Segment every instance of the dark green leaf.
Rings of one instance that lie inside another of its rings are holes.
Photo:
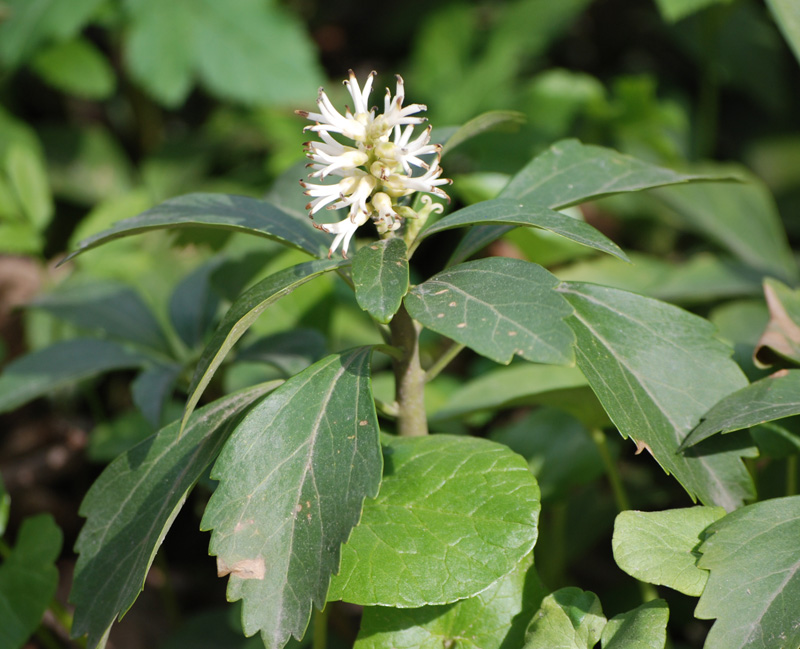
[[[448,603],[476,595],[511,571],[532,549],[537,537],[539,508],[539,490],[523,459],[505,447],[483,439],[434,435],[417,438],[385,438],[385,471],[378,499],[365,503],[362,520],[343,549],[341,571],[332,582],[328,600],[340,599],[358,604],[409,607]],[[446,566],[447,570],[433,570],[431,566]]]
[[[656,512],[624,511],[618,515],[615,521],[612,545],[615,561],[620,568],[635,578],[648,583],[668,586],[685,594],[696,597],[701,595],[708,578],[708,572],[695,567],[700,553],[696,550],[703,538],[703,532],[711,524],[725,515],[725,510],[719,507],[694,507]]]
[[[84,330],[99,331],[110,337],[132,342],[165,353],[169,353],[170,347],[158,322],[151,310],[135,290],[121,283],[98,281],[76,286],[64,286],[29,303],[29,307],[42,309],[60,319],[70,322]]]
[[[96,100],[106,99],[113,94],[116,84],[115,71],[100,51],[89,40],[79,38],[59,43],[39,52],[34,58],[32,65],[37,74],[49,84],[59,90],[85,99]]]
[[[302,639],[313,605],[323,608],[331,574],[338,569],[341,547],[360,518],[364,498],[376,496],[380,482],[382,463],[375,410],[369,380],[370,347],[328,356],[286,382],[282,387],[248,414],[222,451],[211,476],[221,481],[208,505],[200,527],[213,530],[209,552],[217,556],[218,576],[229,575],[228,600],[243,600],[242,625],[247,636],[260,631],[267,649],[283,647],[292,635]]]
[[[353,649],[440,649],[444,646],[457,646],[464,649],[500,649],[520,646],[529,620],[540,604],[546,592],[532,565],[532,555],[521,561],[512,572],[476,596],[449,605],[433,606],[410,609],[382,607],[368,607],[364,609],[359,636]]]
[[[535,158],[513,177],[501,194],[500,198],[548,207],[555,210],[613,194],[650,189],[656,187],[688,182],[731,179],[729,175],[715,176],[680,173],[646,163],[612,150],[592,145],[585,145],[575,140],[565,140],[555,144],[549,149]],[[511,228],[491,226],[475,228],[466,235],[451,259],[451,263],[461,262]]]
[[[558,234],[578,243],[597,249],[627,261],[627,256],[613,241],[585,222],[547,208],[531,200],[503,198],[497,198],[466,207],[444,217],[422,232],[416,241],[420,241],[431,235],[445,230],[474,225],[499,224],[503,227],[477,228],[471,231],[463,240],[480,238],[475,233],[489,233],[494,235],[485,241],[481,239],[480,248],[512,228],[506,226],[529,226],[541,228]],[[456,252],[460,261],[470,255],[459,254],[460,247]],[[472,246],[472,252],[479,249]]]
[[[442,158],[460,145],[482,133],[493,130],[499,126],[506,125],[513,125],[517,126],[526,120],[524,113],[507,110],[491,110],[474,117],[460,127],[445,140],[442,152]]]
[[[131,392],[134,403],[144,417],[155,431],[161,427],[163,411],[183,368],[179,365],[157,365],[140,373],[131,384]]]
[[[19,531],[16,545],[0,566],[0,646],[4,649],[17,649],[25,645],[29,637],[39,625],[56,592],[59,575],[55,562],[59,555],[62,543],[62,533],[50,514],[42,514],[24,520]]]
[[[8,364],[0,375],[0,412],[7,412],[35,398],[49,394],[65,385],[109,371],[144,366],[152,361],[149,357],[129,350],[115,342],[92,339],[75,339],[59,343],[19,358]]]
[[[212,286],[212,275],[227,261],[224,257],[218,256],[203,264],[188,275],[176,286],[169,300],[169,316],[175,330],[183,341],[190,349],[202,343],[212,324],[220,303],[220,298]]]
[[[603,614],[600,602],[594,593],[582,591],[578,588],[571,587],[561,589],[545,597],[540,608],[528,628],[523,649],[592,649],[599,640],[607,620]]]
[[[744,453],[740,448],[718,453],[709,448],[678,454],[679,445],[705,412],[721,398],[746,384],[745,376],[730,358],[730,349],[714,338],[714,327],[705,320],[671,305],[623,291],[582,283],[564,283],[560,290],[575,309],[575,315],[567,321],[577,335],[576,357],[592,388],[622,435],[645,445],[664,470],[674,475],[692,497],[711,505],[720,505],[730,511],[752,496],[752,481],[739,457]]]
[[[688,448],[719,432],[725,433],[794,415],[800,414],[800,370],[788,370],[762,379],[731,394],[722,399],[703,415],[703,420],[686,438],[680,448]]]
[[[64,259],[62,263],[90,249],[112,240],[156,229],[190,227],[204,227],[243,232],[276,240],[304,251],[315,257],[326,256],[330,242],[329,237],[313,227],[308,219],[287,213],[264,201],[242,196],[222,194],[209,194],[195,193],[171,199],[137,216],[120,221],[110,228],[79,242],[79,248]]]
[[[278,272],[266,278],[243,293],[233,303],[204,350],[196,367],[189,390],[184,417],[185,423],[214,374],[232,347],[266,308],[301,285],[320,275],[348,264],[347,260],[317,260],[303,263]]]
[[[240,351],[237,355],[237,360],[261,362],[270,364],[277,368],[287,377],[293,376],[323,357],[326,352],[326,341],[324,336],[315,329],[295,329],[294,330],[265,337],[257,340]]]
[[[797,612],[800,608],[800,564],[798,560],[797,541],[800,536],[800,495],[762,502],[742,508],[726,516],[706,530],[707,538],[699,550],[702,554],[698,566],[710,572],[708,583],[694,613],[701,619],[717,618],[705,641],[704,649],[760,649],[772,647],[800,647],[800,627],[797,623]]]
[[[780,29],[793,51],[796,57],[800,62],[800,9],[794,0],[766,0],[769,7]]]
[[[733,0],[655,0],[663,19],[669,22],[676,22],[690,15],[715,4],[728,4]]]
[[[601,640],[603,649],[664,649],[666,642],[666,627],[669,616],[669,610],[667,604],[664,600],[654,600],[645,603],[633,610],[616,616],[608,621],[602,633]]]
[[[358,305],[381,323],[389,323],[400,306],[409,286],[409,268],[404,240],[398,237],[392,237],[363,246],[356,254],[353,260],[352,274]]]
[[[181,436],[178,422],[173,423],[117,458],[107,467],[90,489],[79,510],[87,519],[75,545],[79,555],[70,601],[76,605],[73,633],[76,637],[88,632],[89,649],[94,649],[105,635],[116,617],[129,609],[143,588],[146,575],[160,545],[193,486],[213,460],[230,434],[235,415],[276,386],[265,384],[214,402],[196,412]]]
[[[572,313],[570,307],[554,289],[559,280],[539,265],[516,259],[492,257],[458,265],[442,272],[412,289],[404,301],[411,316],[425,326],[465,345],[496,362],[509,363],[515,354],[534,362],[569,365],[574,362],[572,347],[575,338],[563,320]]]

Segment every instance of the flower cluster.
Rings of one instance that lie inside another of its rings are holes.
[[[352,70],[345,83],[354,104],[352,111],[348,106],[344,116],[336,110],[323,90],[319,91],[317,102],[319,112],[295,111],[300,115],[316,123],[304,129],[316,132],[323,141],[306,143],[306,154],[310,160],[311,178],[325,179],[330,176],[338,178],[338,182],[329,184],[300,183],[311,200],[307,206],[310,217],[323,208],[334,209],[349,207],[349,215],[340,222],[314,226],[336,236],[329,250],[329,256],[342,243],[342,255],[346,257],[349,243],[357,228],[373,218],[381,235],[401,227],[403,217],[416,217],[412,209],[399,206],[398,200],[415,192],[425,192],[448,198],[439,186],[451,183],[450,179],[440,178],[442,171],[439,165],[441,145],[430,143],[430,126],[414,138],[414,128],[426,119],[417,115],[427,108],[422,104],[413,104],[403,107],[404,87],[402,78],[398,75],[394,98],[387,88],[383,114],[376,114],[376,108],[369,108],[368,102],[376,72],[372,72],[361,89]],[[430,197],[424,197],[426,213],[441,206],[431,204]],[[353,144],[342,144],[332,134],[351,140]],[[427,163],[422,156],[436,156]]]

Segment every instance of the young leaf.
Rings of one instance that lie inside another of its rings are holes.
[[[464,649],[498,649],[521,646],[528,622],[541,603],[546,592],[533,566],[532,556],[528,556],[517,565],[514,570],[478,595],[452,604],[409,609],[382,607],[365,607],[360,630],[354,649],[440,649],[444,646],[458,646]]]
[[[59,555],[62,543],[62,532],[49,514],[41,514],[23,521],[18,534],[16,546],[0,565],[0,647],[7,649],[19,649],[39,625],[56,592],[59,575],[55,562]]]
[[[370,348],[364,347],[327,357],[287,381],[279,390],[248,414],[224,448],[211,473],[220,482],[202,518],[201,529],[213,529],[209,552],[217,556],[218,576],[229,575],[228,600],[243,600],[242,621],[246,636],[259,631],[267,649],[283,647],[292,635],[301,639],[309,621],[312,603],[322,609],[332,573],[338,569],[341,547],[360,518],[364,499],[377,495],[382,465],[377,421],[369,380]]]
[[[719,176],[684,174],[649,164],[607,148],[591,145],[585,145],[576,140],[563,140],[535,158],[511,179],[498,198],[546,207],[556,210],[613,194],[642,190],[682,183],[730,179],[730,175]],[[463,239],[451,259],[451,265],[464,260],[511,229],[506,226],[485,226],[472,229]]]
[[[574,362],[572,347],[575,338],[563,320],[572,313],[569,305],[554,289],[559,280],[539,265],[516,259],[493,257],[457,265],[442,272],[412,289],[404,301],[410,315],[425,326],[465,345],[496,362],[508,364],[515,354],[529,361],[554,364],[569,365]]]
[[[726,433],[794,415],[800,414],[800,370],[786,370],[753,383],[727,396],[721,400],[703,416],[703,420],[686,438],[680,448],[688,448],[713,435],[718,432]]]
[[[563,283],[560,290],[576,311],[567,321],[577,336],[576,354],[578,365],[621,434],[644,444],[665,471],[674,475],[691,496],[706,504],[723,506],[730,511],[741,505],[744,499],[752,497],[752,481],[741,460],[742,450],[695,449],[683,454],[677,454],[679,445],[709,407],[726,395],[746,384],[745,376],[730,358],[731,349],[714,338],[714,328],[708,321],[668,304],[615,289],[580,283]]]
[[[602,649],[664,649],[666,642],[666,627],[669,616],[669,610],[667,604],[664,600],[654,600],[645,603],[633,610],[616,616],[607,622],[601,636]]]
[[[189,491],[214,459],[231,432],[233,417],[276,385],[272,383],[258,386],[214,402],[196,412],[181,436],[178,422],[173,423],[112,461],[91,487],[80,508],[80,514],[88,518],[74,547],[79,554],[70,601],[76,605],[73,633],[74,638],[88,632],[88,649],[97,647],[117,617],[129,609],[143,588],[145,578],[158,548],[183,504]]]
[[[63,259],[63,263],[88,250],[115,239],[156,229],[190,227],[216,228],[247,233],[276,240],[287,245],[304,251],[315,257],[325,257],[330,244],[329,237],[314,228],[308,219],[283,211],[264,201],[238,195],[194,193],[171,199],[137,216],[120,221],[110,228],[81,241],[78,249]]]
[[[268,306],[317,276],[348,264],[348,260],[322,260],[306,262],[280,271],[262,280],[240,295],[231,306],[203,352],[195,370],[189,390],[183,419],[184,425],[215,372],[233,346]]]
[[[760,367],[767,367],[783,359],[795,364],[800,363],[800,292],[792,290],[780,282],[771,278],[765,278],[763,288],[769,312],[769,320],[765,329],[757,343],[754,353],[755,362]]]
[[[106,372],[143,366],[152,362],[148,356],[129,350],[116,342],[96,339],[75,339],[58,343],[21,357],[8,364],[0,375],[0,412],[10,411],[37,397],[43,396],[68,384]]]
[[[364,605],[392,606],[404,608],[449,603],[476,595],[511,571],[532,549],[537,537],[539,508],[539,489],[524,460],[504,446],[482,439],[436,435],[417,438],[385,438],[385,473],[378,498],[365,504],[362,520],[343,549],[341,571],[332,581],[328,600],[338,599]]]
[[[627,256],[616,244],[588,223],[553,210],[531,200],[504,198],[500,197],[465,207],[444,217],[422,232],[417,239],[418,243],[432,234],[455,228],[476,225],[490,226],[474,229],[464,238],[478,240],[478,236],[474,232],[489,234],[490,238],[486,240],[480,239],[482,247],[516,226],[530,226],[544,229],[581,244],[600,250],[628,262]],[[457,259],[462,260],[469,256],[461,254]],[[478,249],[473,247],[470,254]]]
[[[594,593],[582,591],[578,588],[570,587],[558,590],[545,597],[539,610],[535,615],[527,630],[523,649],[552,649],[556,646],[560,649],[592,649],[599,640],[607,621],[603,614],[600,602]]]
[[[83,329],[102,332],[106,335],[118,339],[127,341],[168,354],[170,350],[169,344],[155,316],[137,292],[130,287],[118,282],[98,281],[77,286],[60,287],[55,291],[37,298],[29,303],[28,307],[41,309],[60,319],[70,322]]]
[[[353,260],[352,274],[358,305],[381,323],[389,323],[397,311],[409,287],[409,268],[404,241],[397,236],[372,243],[359,249]]]
[[[757,503],[730,513],[706,530],[707,538],[700,548],[702,555],[697,566],[710,572],[708,582],[695,611],[697,617],[703,619],[717,618],[705,642],[704,649],[760,649],[766,647],[800,647],[800,627],[797,623],[797,612],[800,608],[800,564],[797,551],[797,540],[800,535],[800,495]]]
[[[709,573],[696,567],[699,554],[697,549],[703,537],[704,529],[725,515],[725,510],[718,507],[693,507],[656,512],[624,511],[618,515],[615,521],[612,545],[615,561],[620,568],[635,578],[648,583],[667,586],[685,594],[696,597],[702,595]]]

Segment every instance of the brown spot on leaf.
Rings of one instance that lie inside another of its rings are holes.
[[[646,442],[639,440],[634,439],[635,445],[636,443],[636,448],[635,455],[640,455],[645,449],[653,456],[652,450]]]
[[[263,558],[259,557],[255,559],[244,559],[228,565],[222,557],[217,557],[217,567],[218,577],[223,577],[227,575],[232,575],[244,579],[255,579],[260,580],[264,579],[266,571],[265,563]]]
[[[770,315],[770,319],[754,350],[754,361],[757,366],[763,368],[774,364],[782,358],[798,359],[800,352],[800,325],[793,320],[775,289],[768,281],[764,283],[764,292]]]
[[[448,291],[450,290],[445,288],[434,293],[432,294],[436,296],[449,292]]]
[[[360,421],[359,422],[359,426],[364,426],[368,425],[368,421],[366,420],[362,420]]]
[[[464,328],[468,325],[465,323],[459,323],[457,326],[457,328]]]
[[[453,301],[448,304],[449,307],[453,307],[457,306],[457,302]]]

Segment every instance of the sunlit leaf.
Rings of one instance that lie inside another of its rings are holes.
[[[76,605],[73,635],[78,636],[88,633],[88,648],[95,649],[116,618],[128,610],[144,587],[144,580],[160,545],[191,489],[213,460],[232,431],[234,416],[276,385],[265,384],[219,400],[199,410],[181,435],[178,422],[173,423],[111,462],[90,489],[79,510],[87,519],[75,545],[79,555],[70,601]]]
[[[620,568],[635,578],[648,583],[668,586],[685,594],[696,597],[702,594],[708,578],[708,572],[695,567],[700,554],[697,549],[703,539],[703,532],[708,526],[725,515],[725,510],[719,507],[693,507],[656,512],[624,511],[616,517],[612,545],[615,561]]]
[[[358,304],[366,311],[381,323],[388,323],[398,310],[409,287],[409,268],[404,240],[398,237],[392,237],[363,246],[356,254],[353,260],[352,275]]]
[[[576,355],[578,364],[612,420],[623,436],[645,444],[658,463],[678,480],[692,497],[710,505],[720,505],[731,511],[753,495],[751,479],[739,457],[746,451],[735,448],[708,448],[677,454],[679,445],[705,412],[723,397],[746,384],[745,376],[730,358],[730,349],[714,338],[713,326],[705,320],[668,304],[615,289],[580,283],[564,283],[560,290],[576,311],[568,321],[577,336]]]
[[[267,649],[283,647],[292,635],[302,639],[313,605],[323,608],[331,574],[339,567],[340,549],[359,519],[365,498],[376,496],[380,482],[382,463],[375,410],[369,380],[370,347],[326,357],[294,377],[248,414],[222,451],[211,475],[220,482],[208,505],[200,527],[213,530],[209,552],[217,557],[218,576],[229,575],[228,600],[243,600],[242,623],[246,636],[259,631]]]
[[[592,649],[599,640],[607,621],[603,613],[600,601],[594,593],[582,591],[578,588],[570,587],[558,590],[545,597],[539,610],[535,615],[527,630],[523,649],[552,649],[556,646],[560,649]]]
[[[362,520],[343,549],[341,571],[333,580],[328,597],[365,605],[409,607],[448,603],[476,595],[511,571],[532,549],[537,537],[540,504],[538,487],[524,460],[504,446],[482,439],[434,435],[417,438],[385,438],[385,470],[380,492],[375,500],[365,503]],[[448,566],[446,570],[431,570],[436,565]]]
[[[509,363],[515,354],[529,361],[568,365],[574,362],[572,348],[574,337],[564,320],[572,310],[559,293],[553,290],[559,281],[541,266],[517,259],[493,257],[457,265],[439,273],[411,290],[404,301],[410,315],[427,327],[467,346],[499,363]]]
[[[697,566],[710,572],[708,582],[694,614],[701,619],[717,618],[705,641],[704,649],[761,649],[767,647],[800,647],[800,627],[797,623],[797,612],[800,608],[800,563],[797,550],[797,540],[800,535],[800,495],[757,503],[730,513],[706,530],[707,539],[700,548],[702,555]]]
[[[603,649],[664,649],[667,640],[666,627],[669,616],[669,610],[667,604],[664,600],[654,600],[645,603],[633,610],[616,616],[609,620],[602,632],[601,639]]]

